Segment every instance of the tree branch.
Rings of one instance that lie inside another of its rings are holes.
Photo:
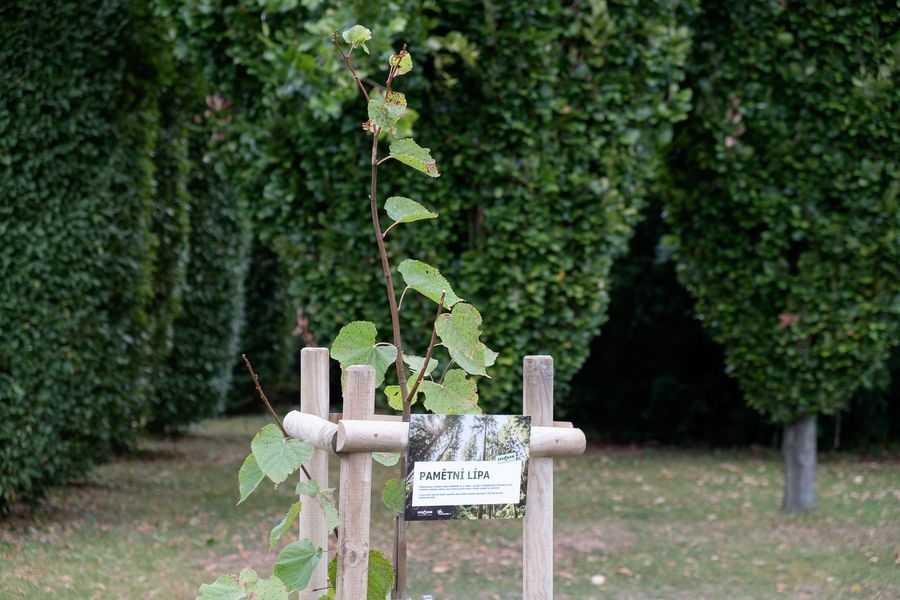
[[[290,437],[283,425],[281,420],[275,412],[264,391],[261,386],[259,379],[252,366],[246,354],[242,354],[242,359],[252,378],[259,396],[278,426],[285,438]],[[308,480],[312,480],[311,475],[304,465],[301,464],[300,467]]]
[[[337,32],[334,32],[332,40],[333,44],[339,52],[343,61],[350,71],[359,88],[363,94],[367,102],[369,101],[369,96],[357,72],[353,66],[349,55],[345,54],[338,41]]]
[[[409,396],[404,398],[403,405],[404,421],[408,421],[411,407],[412,401],[423,378],[435,347],[436,343],[436,326],[438,318],[442,315],[443,305],[446,293],[442,292],[438,306],[437,313],[435,318],[430,341],[424,360],[423,365],[419,372],[417,377],[409,393]]]

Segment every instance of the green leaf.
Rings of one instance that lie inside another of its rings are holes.
[[[237,504],[239,504],[246,500],[264,479],[265,475],[260,468],[255,457],[252,452],[247,457],[241,467],[238,474],[239,482],[240,498]]]
[[[399,411],[403,409],[403,399],[400,386],[398,385],[390,385],[385,387],[384,392],[390,407]]]
[[[442,384],[429,381],[423,381],[421,387],[425,396],[424,406],[429,410],[438,414],[478,414],[480,411],[477,405],[478,397],[476,382],[468,378],[466,372],[460,369],[451,369],[446,375]]]
[[[259,467],[266,476],[277,484],[282,482],[299,468],[302,463],[307,461],[312,457],[314,449],[310,444],[291,438],[285,438],[279,428],[274,424],[269,424],[257,433],[251,443],[251,448]]]
[[[328,562],[327,573],[328,578],[331,588],[336,588],[337,562],[337,557],[336,555]]]
[[[403,360],[415,374],[421,371],[425,362],[425,358],[412,355],[408,355],[404,354]],[[439,361],[431,357],[429,360],[424,376],[430,376],[434,370],[438,367]]]
[[[389,217],[396,223],[408,223],[421,220],[438,218],[438,214],[429,210],[420,204],[408,198],[404,197],[392,196],[385,201],[385,209]]]
[[[251,568],[244,568],[241,572],[238,578],[241,585],[248,589],[252,589],[260,579],[257,573]]]
[[[248,595],[244,588],[239,584],[236,576],[232,575],[219,577],[213,584],[204,584],[200,586],[199,594],[195,600],[244,600]]]
[[[273,575],[283,582],[289,591],[305,588],[323,553],[321,549],[314,546],[312,542],[304,539],[285,546],[280,553],[273,568]]]
[[[260,579],[252,589],[252,600],[289,600],[289,593],[284,583],[276,578],[269,578],[267,579]]]
[[[342,36],[345,42],[351,44],[351,51],[358,46],[362,48],[369,55],[369,51],[365,43],[373,37],[370,29],[357,24],[342,33]]]
[[[390,562],[386,559],[382,553],[376,550],[372,550],[369,554],[368,567],[368,579],[367,600],[384,600],[393,587],[394,581],[394,575],[393,568]]]
[[[403,93],[391,91],[384,97],[373,97],[369,100],[368,107],[368,115],[370,120],[381,129],[390,131],[392,135],[396,135],[396,126],[399,119],[405,114],[407,107],[406,99]]]
[[[403,163],[432,177],[439,177],[440,174],[437,168],[436,163],[430,154],[430,149],[421,147],[411,138],[404,138],[394,141],[390,146],[390,156]]]
[[[404,51],[399,54],[390,56],[389,63],[391,67],[396,67],[394,75],[397,76],[403,75],[411,71],[413,67],[413,62],[408,51]]]
[[[398,270],[402,276],[406,285],[422,294],[436,303],[440,302],[442,292],[444,295],[443,305],[447,308],[451,308],[461,300],[453,291],[450,285],[436,268],[418,260],[406,259],[399,265]]]
[[[316,480],[308,480],[298,484],[295,492],[299,495],[304,495],[309,497],[314,501],[319,504],[323,511],[329,531],[332,531],[339,526],[339,521],[337,508],[332,489],[320,489]]]
[[[332,344],[331,356],[340,363],[342,370],[354,365],[372,365],[375,369],[375,387],[380,387],[383,382],[385,372],[396,359],[397,353],[396,347],[391,344],[376,345],[377,330],[373,323],[365,321],[356,321],[348,324],[342,328]]]
[[[316,480],[312,479],[299,482],[294,490],[297,495],[305,495],[313,498],[320,493],[320,489]]]
[[[407,109],[407,101],[405,96],[402,92],[390,91],[384,96],[384,103],[389,121],[395,126],[397,122],[404,115]]]
[[[326,489],[320,491],[316,498],[323,510],[326,519],[326,523],[329,532],[333,531],[339,527],[340,523],[339,515],[333,489]]]
[[[284,517],[270,532],[269,541],[270,547],[270,551],[274,548],[289,528],[296,520],[302,508],[302,504],[300,501],[293,503]]]
[[[486,375],[486,367],[493,365],[497,357],[497,353],[487,348],[480,340],[482,317],[472,304],[461,302],[454,306],[452,312],[440,315],[435,324],[435,329],[443,344],[448,350],[452,358],[469,374]]]
[[[399,461],[400,457],[400,453],[386,452],[373,452],[372,455],[373,459],[380,464],[389,467],[396,465]]]
[[[391,479],[384,483],[382,491],[382,497],[384,505],[390,510],[396,513],[402,513],[405,509],[405,499],[406,491],[404,482],[398,479]]]

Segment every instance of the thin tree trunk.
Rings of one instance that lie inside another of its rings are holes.
[[[782,447],[785,469],[785,480],[782,512],[802,512],[816,509],[815,473],[817,458],[817,448],[816,419],[815,415],[807,415],[791,423],[785,424]]]

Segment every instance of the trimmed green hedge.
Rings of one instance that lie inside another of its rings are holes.
[[[810,5],[743,1],[726,4],[707,2],[694,24],[695,44],[690,81],[696,89],[696,110],[678,133],[669,168],[673,183],[667,205],[681,279],[697,299],[697,311],[726,351],[726,360],[751,405],[776,421],[788,423],[803,415],[830,414],[846,405],[857,388],[873,386],[900,334],[900,129],[897,118],[896,37],[899,16],[893,2],[821,3]]]
[[[153,237],[150,231],[153,172],[152,149],[156,141],[156,56],[147,50],[154,24],[140,4],[111,1],[95,3],[59,2],[46,5],[14,0],[0,6],[0,99],[0,272],[0,332],[0,511],[7,510],[12,502],[34,500],[50,485],[68,482],[111,449],[129,444],[135,423],[141,415],[147,394],[148,305],[152,292]]]
[[[388,12],[364,2],[325,3],[316,11],[270,4],[264,33],[253,8],[228,6],[217,14],[183,13],[195,32],[201,27],[210,64],[232,61],[218,85],[235,100],[238,132],[225,144],[241,167],[245,187],[251,190],[261,235],[278,253],[290,279],[292,300],[309,313],[314,334],[328,344],[343,323],[362,318],[378,322],[382,340],[390,338],[384,290],[367,212],[368,142],[358,131],[366,111],[329,42],[331,32],[359,22],[371,27],[376,37],[370,45],[375,63],[359,60],[364,76],[382,77],[387,54],[408,42],[416,66],[401,85],[417,115],[415,138],[433,151],[443,175],[435,181],[410,175],[402,166],[385,165],[379,185],[382,197],[405,194],[441,213],[440,222],[399,229],[388,240],[394,258],[413,257],[440,267],[460,295],[472,301],[485,316],[483,340],[502,353],[489,381],[481,383],[483,406],[493,412],[515,410],[520,396],[522,355],[546,352],[555,356],[560,393],[583,362],[605,316],[608,273],[614,259],[625,251],[653,174],[660,145],[669,141],[672,123],[684,117],[691,95],[680,86],[690,35],[680,22],[691,3],[586,3],[565,7],[512,1],[490,3],[458,2],[436,5],[405,2]],[[422,353],[434,309],[409,297],[404,304],[407,349]]]
[[[245,208],[229,186],[221,163],[204,164],[200,139],[195,137],[196,145],[191,154],[201,162],[193,165],[187,191],[191,197],[189,246],[186,281],[181,310],[174,323],[173,345],[164,362],[156,366],[157,384],[150,406],[149,429],[156,431],[177,431],[202,419],[220,414],[225,409],[232,376],[232,366],[239,353],[239,336],[244,316],[244,282],[247,272],[250,232]]]
[[[246,310],[240,337],[240,353],[247,355],[259,377],[270,401],[286,400],[295,404],[298,400],[297,385],[299,378],[299,350],[303,345],[302,340],[291,335],[296,323],[296,315],[287,297],[284,279],[277,255],[255,236],[250,247],[249,265],[244,285]],[[239,357],[230,357],[234,362],[232,383],[225,408],[230,412],[261,408],[257,392],[245,365]]]

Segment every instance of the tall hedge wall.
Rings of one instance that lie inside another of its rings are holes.
[[[786,423],[803,416],[832,413],[844,407],[858,388],[874,385],[900,335],[900,128],[897,117],[900,88],[896,85],[898,12],[893,2],[760,3],[749,0],[727,4],[707,2],[695,24],[695,50],[691,64],[691,82],[696,88],[696,110],[678,133],[670,166],[673,182],[667,204],[681,279],[697,299],[697,311],[725,349],[727,362],[751,405],[776,421]]]
[[[179,430],[202,419],[220,414],[225,409],[232,376],[232,366],[239,353],[239,337],[244,317],[244,283],[247,272],[250,232],[244,206],[228,184],[222,164],[204,164],[205,137],[195,137],[192,155],[197,161],[192,168],[187,190],[191,197],[189,216],[190,232],[186,271],[186,282],[181,309],[173,324],[173,343],[163,362],[154,366],[157,384],[150,406],[149,429],[159,431]]]
[[[381,193],[409,196],[441,213],[438,222],[392,233],[389,246],[394,258],[414,257],[440,267],[460,295],[472,301],[485,316],[483,340],[502,353],[489,381],[481,386],[483,405],[494,411],[512,410],[520,394],[520,364],[524,353],[554,354],[561,389],[582,364],[605,316],[606,279],[614,258],[624,252],[655,167],[658,148],[670,138],[671,124],[684,116],[691,95],[680,86],[690,36],[679,21],[691,3],[577,3],[570,6],[505,2],[399,3],[386,6],[360,2],[320,3],[315,11],[271,2],[264,21],[248,7],[229,6],[215,16],[201,11],[186,15],[195,31],[201,26],[211,61],[230,60],[229,79],[219,84],[236,102],[236,123],[245,127],[230,142],[234,157],[250,170],[244,181],[262,189],[253,208],[263,236],[278,253],[290,278],[293,300],[309,313],[314,334],[327,344],[345,322],[364,318],[378,323],[383,339],[389,336],[387,311],[374,241],[367,220],[367,139],[358,133],[366,111],[329,42],[331,33],[358,22],[373,28],[372,62],[358,61],[364,76],[382,77],[388,54],[407,42],[417,67],[401,83],[416,112],[415,139],[431,149],[443,173],[437,181],[411,176],[400,167],[382,168]],[[403,317],[409,325],[405,345],[423,353],[433,309],[406,299]]]
[[[147,307],[151,294],[152,235],[150,231],[153,167],[151,150],[156,140],[155,57],[146,49],[153,25],[141,4],[115,1],[36,3],[12,0],[0,6],[0,169],[0,332],[0,512],[14,501],[37,498],[48,485],[66,482],[114,446],[128,443],[134,422],[141,413],[147,389]]]

